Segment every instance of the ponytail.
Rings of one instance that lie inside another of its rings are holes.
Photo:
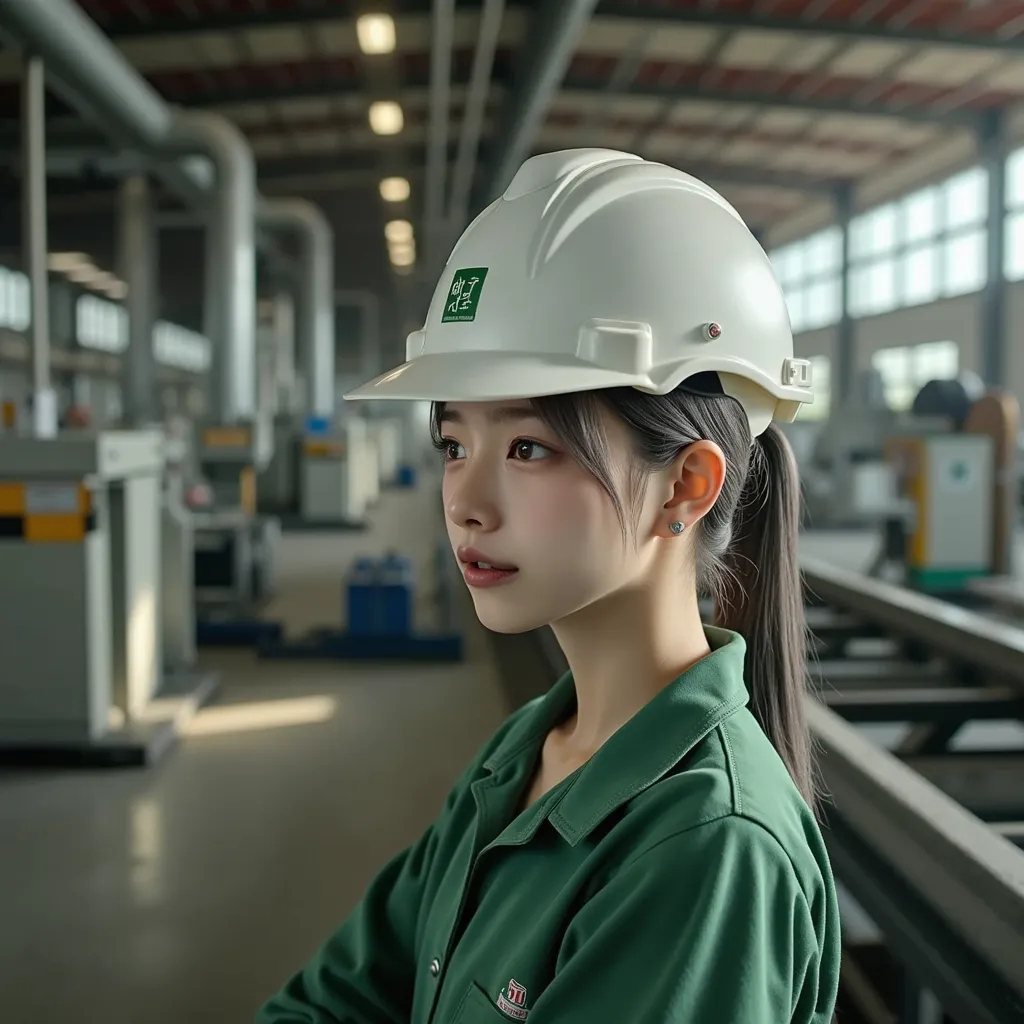
[[[733,519],[733,541],[723,557],[729,580],[717,604],[718,623],[743,635],[748,643],[745,672],[751,711],[783,761],[800,792],[814,810],[818,797],[812,762],[811,740],[804,712],[806,677],[806,629],[798,555],[800,492],[795,458],[786,436],[772,424],[754,441],[750,465]]]
[[[652,396],[627,387],[533,399],[534,409],[578,462],[597,478],[611,498],[626,537],[628,508],[616,491],[599,422],[599,403],[609,407],[631,430],[642,471],[657,473],[673,463],[681,450],[698,439],[713,439],[724,452],[728,468],[719,498],[693,530],[697,592],[715,599],[718,624],[744,635],[748,649],[744,670],[751,711],[780,756],[804,800],[816,812],[819,798],[813,765],[811,740],[804,713],[806,643],[803,599],[797,552],[800,496],[795,458],[784,434],[773,425],[752,441],[748,418],[739,402],[725,395],[717,374],[702,374],[664,396]],[[634,484],[643,482],[643,473],[635,475]],[[632,502],[642,490],[629,495]]]

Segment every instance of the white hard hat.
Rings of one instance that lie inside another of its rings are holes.
[[[784,298],[766,255],[733,207],[711,188],[683,171],[613,150],[583,149],[550,153],[526,160],[504,194],[477,217],[457,242],[434,293],[425,326],[407,338],[407,362],[346,394],[347,399],[486,401],[527,398],[621,386],[664,395],[695,374],[717,371],[724,391],[742,403],[755,436],[773,420],[792,421],[802,403],[811,402],[810,362],[793,358],[792,333]]]

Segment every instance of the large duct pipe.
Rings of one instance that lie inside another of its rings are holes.
[[[256,277],[255,252],[256,174],[252,150],[239,129],[226,119],[210,113],[175,111],[169,146],[182,151],[203,151],[210,156],[217,170],[214,199],[207,237],[207,266],[204,301],[204,331],[210,339],[215,354],[211,371],[211,394],[216,399],[220,422],[232,423],[253,418],[256,411]]]
[[[158,152],[172,131],[173,111],[79,7],[64,0],[0,0],[0,27],[28,52],[39,55],[45,60],[48,84],[65,102],[123,147]],[[211,188],[210,168],[201,161],[190,159],[163,165],[154,172],[174,192],[191,205],[202,206]]]
[[[153,214],[153,199],[149,182],[145,174],[127,178],[121,185],[119,211],[119,271],[129,288],[126,300],[129,342],[123,363],[123,409],[125,422],[132,427],[149,426],[154,419],[156,400],[156,371],[153,344],[153,332],[158,313],[157,272],[157,239]]]
[[[210,157],[215,167],[205,302],[207,330],[217,356],[213,396],[219,405],[218,416],[228,422],[249,418],[255,413],[255,171],[251,150],[241,133],[228,120],[209,113],[180,112],[168,106],[85,14],[68,0],[0,0],[0,26],[32,53],[42,57],[56,90],[70,105],[122,143],[164,158],[161,177],[195,196],[210,195],[211,183],[195,160],[171,159],[180,155],[201,153]]]
[[[259,204],[258,215],[261,224],[276,229],[294,232],[301,241],[301,270],[297,306],[298,342],[309,411],[313,416],[332,419],[335,411],[335,320],[334,239],[331,227],[318,206],[301,199],[262,199]]]
[[[44,58],[53,89],[68,103],[97,125],[102,125],[123,142],[159,149],[171,132],[172,116],[169,107],[155,90],[140,78],[137,72],[77,5],[60,0],[0,0],[0,25],[30,52]]]

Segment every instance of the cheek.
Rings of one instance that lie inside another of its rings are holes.
[[[563,575],[568,571],[579,580],[592,575],[602,576],[621,560],[621,535],[613,506],[602,488],[588,476],[579,479],[575,474],[551,474],[548,478],[530,482],[536,485],[521,489],[511,500],[509,523],[516,536],[516,548],[527,552],[531,566],[536,570],[549,569]]]

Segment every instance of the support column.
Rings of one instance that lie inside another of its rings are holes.
[[[31,322],[32,410],[33,432],[36,437],[51,438],[57,436],[57,400],[52,386],[49,329],[45,95],[45,68],[41,57],[28,57],[22,84],[22,141],[23,263],[30,282]]]
[[[849,227],[853,212],[853,187],[847,184],[837,189],[835,200],[836,218],[842,234],[840,266],[840,317],[836,330],[836,349],[833,361],[832,389],[836,399],[835,405],[840,408],[853,398],[856,369],[855,325],[849,311]]]
[[[981,295],[981,374],[987,386],[994,387],[1007,387],[1008,346],[1006,336],[1006,297],[1007,291],[1004,273],[1006,146],[1004,111],[994,110],[985,112],[979,135],[979,148],[988,179],[987,238],[987,270],[986,283]]]
[[[131,427],[142,427],[156,420],[155,360],[153,346],[153,333],[156,315],[156,236],[151,189],[148,179],[142,174],[125,179],[120,192],[120,251],[121,275],[128,287],[127,306],[129,329],[129,345],[125,355],[122,385],[125,423]]]

